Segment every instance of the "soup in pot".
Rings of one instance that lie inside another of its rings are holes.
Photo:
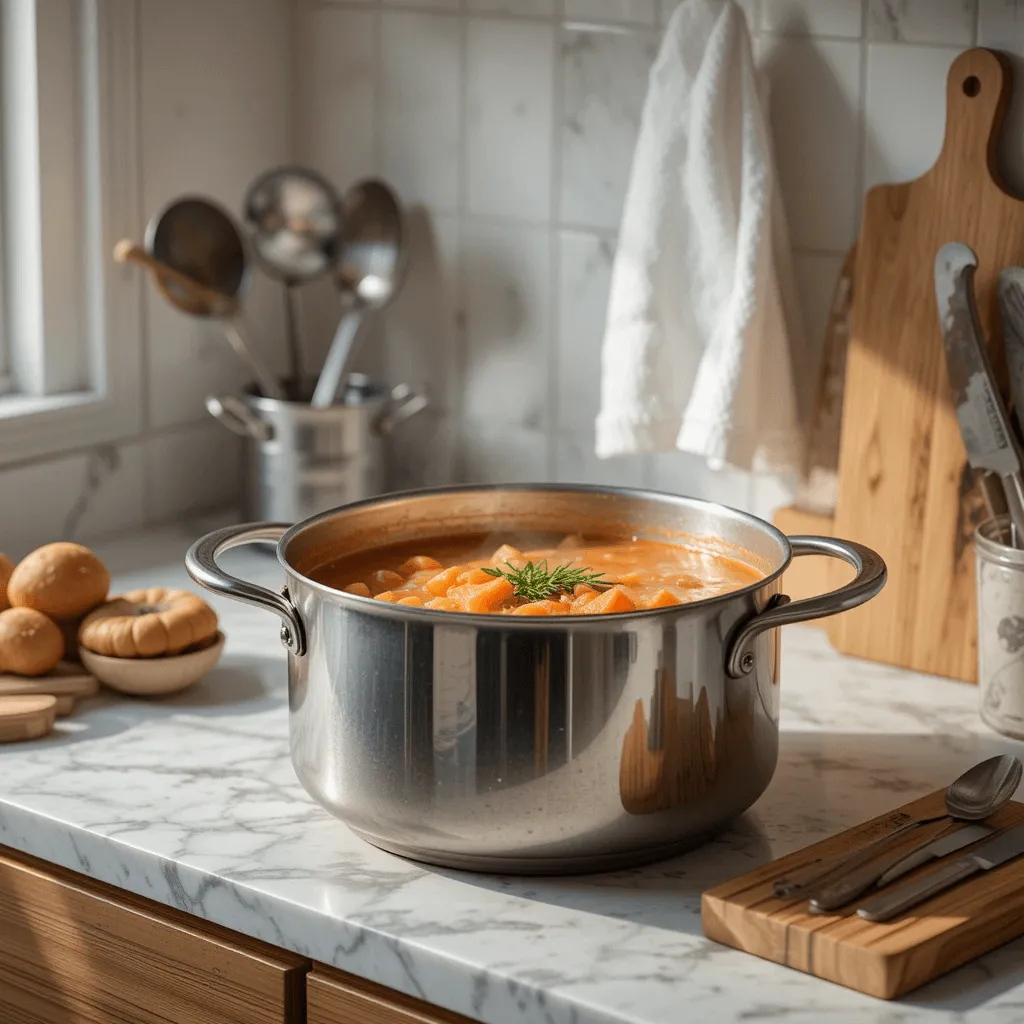
[[[640,538],[528,537],[493,538],[465,536],[440,538],[379,548],[335,560],[311,572],[311,579],[334,589],[385,602],[444,611],[539,616],[618,613],[678,605],[724,594],[759,582],[765,575],[738,559],[723,554]]]

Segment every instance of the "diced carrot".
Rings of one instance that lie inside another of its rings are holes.
[[[467,584],[476,585],[485,583],[495,578],[481,568],[472,568],[474,569],[464,570],[457,578],[458,584]]]
[[[366,597],[371,596],[371,592],[369,587],[365,583],[357,581],[344,587],[344,591],[351,594]]]
[[[521,616],[540,616],[561,615],[566,613],[566,607],[558,601],[545,600],[528,603],[515,608],[511,614]]]
[[[465,566],[453,566],[438,573],[424,583],[424,588],[431,594],[437,597],[444,597],[450,588],[455,585],[460,575],[465,572]]]
[[[415,595],[411,595],[397,600],[397,604],[405,606],[422,607],[424,603],[421,597]]]
[[[463,610],[475,613],[484,613],[492,611],[513,595],[514,588],[511,582],[504,577],[488,578],[490,582],[477,584],[468,583],[453,588],[448,592],[448,597],[462,606]]]
[[[441,568],[440,563],[435,559],[429,556],[421,555],[417,555],[409,558],[398,567],[398,572],[410,575],[416,571],[430,569],[437,570]]]
[[[399,599],[393,591],[384,591],[374,595],[375,599],[387,603],[397,603]]]
[[[456,602],[445,597],[435,597],[426,602],[425,607],[433,610],[456,611],[461,611],[462,609]]]
[[[524,556],[520,550],[508,544],[502,544],[493,554],[491,558],[491,564],[496,567],[503,568],[508,563],[514,564],[517,568],[521,567],[520,563],[525,563]]]
[[[389,570],[382,569],[372,573],[368,579],[368,584],[371,591],[375,596],[382,592],[394,589],[403,585],[405,581],[403,577],[397,573]]]
[[[586,610],[588,605],[598,596],[598,592],[587,586],[584,590],[577,586],[578,596],[574,597],[570,607],[570,612],[575,615],[582,614],[589,614]]]
[[[636,606],[633,601],[621,587],[616,586],[591,600],[585,606],[585,614],[600,614],[626,612],[634,610]]]
[[[642,575],[637,572],[632,572],[619,575],[616,582],[623,585],[632,587],[641,585],[642,581]]]
[[[651,609],[671,606],[683,603],[680,598],[667,589],[661,589],[652,596],[642,601],[642,607]]]
[[[703,581],[698,578],[691,575],[682,575],[675,582],[676,586],[686,589],[695,589],[703,586]]]
[[[598,593],[596,589],[586,584],[581,583],[576,585],[573,590],[573,596],[577,598],[587,595],[594,595]]]

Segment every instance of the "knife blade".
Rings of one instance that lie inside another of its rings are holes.
[[[929,859],[945,856],[985,837],[995,831],[991,827],[974,825],[947,834],[945,828],[927,838],[910,852],[903,850],[887,857],[877,858],[856,870],[850,871],[813,894],[810,901],[810,912],[816,914],[830,912],[856,899],[874,885],[882,888],[884,875],[900,868],[896,878]],[[920,858],[909,868],[903,868],[904,862]]]
[[[989,826],[975,824],[935,840],[930,843],[910,852],[890,868],[882,873],[876,882],[877,888],[882,888],[931,860],[940,859],[954,852],[994,834],[996,830]]]
[[[986,844],[923,878],[908,883],[886,892],[860,907],[856,913],[863,919],[874,922],[884,922],[915,906],[976,874],[994,869],[1024,854],[1024,825],[1019,825],[1001,833]]]
[[[1003,328],[1005,358],[1009,374],[1012,402],[1021,426],[1024,427],[1024,267],[1007,267],[1001,271],[998,284],[998,296]]]
[[[977,259],[970,247],[958,242],[943,245],[936,255],[934,271],[935,291],[942,336],[958,422],[969,461],[973,468],[990,470],[998,474],[1002,480],[1016,536],[1024,538],[1024,479],[1021,466],[1021,454],[1014,437],[982,341],[973,288]]]

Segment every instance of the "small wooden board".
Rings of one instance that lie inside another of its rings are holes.
[[[94,696],[98,693],[100,688],[98,680],[79,665],[74,665],[67,662],[59,662],[50,673],[42,676],[22,676],[11,674],[0,674],[0,696],[36,694],[48,694],[58,697],[84,698]]]
[[[939,791],[707,891],[702,895],[702,922],[705,935],[716,941],[879,998],[892,1000],[1024,933],[1024,857],[977,876],[886,923],[870,923],[856,916],[856,908],[875,894],[830,915],[809,915],[807,900],[779,899],[772,892],[773,881],[819,858],[854,850],[911,820],[943,812],[943,791]],[[1024,822],[1024,804],[1011,802],[987,822],[1000,829]],[[908,875],[897,884],[928,874],[962,854],[956,853]],[[925,825],[893,843],[893,851],[911,846],[922,838]]]
[[[40,738],[46,735],[52,730],[56,714],[57,702],[55,697],[48,695],[0,696],[0,742],[15,742]]]

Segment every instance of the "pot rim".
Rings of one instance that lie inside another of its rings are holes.
[[[573,627],[600,624],[605,628],[615,623],[626,623],[713,607],[756,592],[778,580],[789,566],[793,558],[791,542],[777,527],[753,514],[716,502],[649,489],[587,484],[531,483],[448,485],[399,491],[375,496],[322,512],[292,525],[279,539],[276,546],[276,557],[285,572],[321,594],[357,611],[393,619],[412,618],[430,622],[522,629],[529,631],[564,629],[570,621]],[[761,530],[780,543],[785,555],[780,565],[763,579],[723,594],[671,606],[611,614],[551,616],[545,618],[438,610],[412,606],[400,606],[337,590],[309,578],[287,562],[284,553],[288,545],[304,531],[345,511],[372,506],[383,502],[434,495],[479,493],[496,490],[505,491],[611,494],[638,499],[668,500],[683,507],[715,509]]]

